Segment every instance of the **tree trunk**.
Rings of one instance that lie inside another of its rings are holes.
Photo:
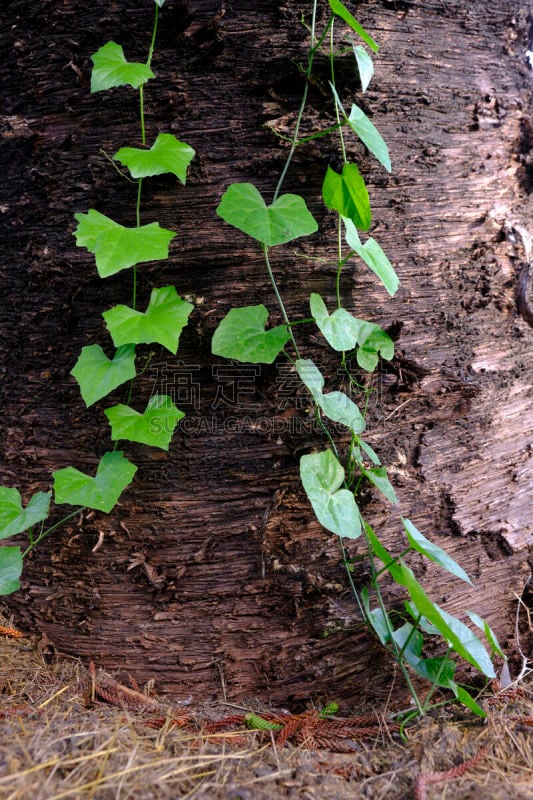
[[[87,514],[36,550],[25,567],[22,590],[7,599],[21,626],[45,634],[61,652],[79,655],[111,670],[125,669],[139,681],[155,678],[159,691],[205,699],[259,697],[273,704],[298,703],[312,696],[350,700],[388,697],[393,667],[360,624],[346,582],[337,540],[315,521],[298,479],[298,456],[323,442],[307,417],[304,399],[287,365],[248,367],[210,356],[210,338],[229,307],[264,302],[277,322],[279,316],[259,250],[214,214],[228,183],[249,180],[271,196],[288,150],[278,134],[291,134],[301,91],[308,33],[299,20],[310,5],[261,0],[223,5],[215,0],[170,0],[164,9],[153,65],[156,77],[146,88],[148,140],[159,131],[174,133],[198,152],[185,188],[167,176],[147,180],[141,218],[178,231],[169,260],[140,267],[139,307],[144,309],[152,287],[172,284],[196,306],[175,359],[156,347],[135,392],[139,408],[155,389],[167,391],[187,414],[168,454],[128,444],[126,453],[140,469],[112,515]],[[390,178],[354,139],[348,144],[368,183],[376,237],[396,267],[403,285],[393,300],[361,266],[349,266],[341,286],[345,305],[358,316],[383,324],[396,338],[396,355],[373,379],[368,421],[369,440],[389,469],[400,500],[398,513],[370,493],[363,498],[365,516],[394,552],[401,550],[399,513],[409,516],[428,537],[447,550],[475,579],[473,590],[414,559],[414,566],[433,598],[455,614],[471,608],[484,616],[513,653],[515,599],[529,575],[533,433],[531,390],[532,323],[525,251],[531,214],[531,76],[525,58],[530,23],[517,0],[413,0],[375,0],[350,6],[381,46],[375,80],[362,98],[351,63],[337,69],[340,92],[363,105],[387,140],[394,164]],[[1,484],[19,487],[24,497],[49,487],[51,471],[70,465],[90,473],[109,444],[104,402],[86,410],[70,372],[83,345],[108,342],[100,313],[115,304],[130,302],[130,277],[125,273],[100,281],[91,255],[75,246],[73,213],[94,208],[127,225],[134,224],[135,189],[118,175],[104,155],[139,141],[138,94],[129,88],[89,95],[90,55],[111,38],[122,45],[129,60],[145,60],[151,27],[151,2],[44,0],[37,4],[11,0],[3,15],[0,72],[4,110],[1,122],[2,214],[2,427]],[[320,233],[294,246],[276,248],[273,264],[292,318],[307,317],[310,291],[333,298],[332,216],[320,204],[320,187],[328,163],[337,164],[337,141],[328,137],[299,147],[283,189],[303,194],[321,224]],[[332,105],[327,93],[328,65],[317,59],[318,79],[311,87],[306,132],[331,125]],[[298,333],[303,347],[333,381],[339,364],[306,325]],[[404,599],[391,588],[387,601],[398,606]],[[356,541],[347,548],[355,556],[363,547]]]

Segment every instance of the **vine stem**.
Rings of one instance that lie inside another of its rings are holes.
[[[308,57],[308,64],[305,73],[305,84],[301,102],[297,117],[290,150],[276,187],[273,199],[273,203],[277,199],[296,149],[299,144],[299,132],[301,123],[307,100],[310,78],[316,53],[322,44],[333,22],[333,16],[331,16],[323,33],[319,40],[311,47]],[[311,42],[315,42],[316,28],[316,17],[318,0],[314,0],[312,12],[311,33]]]
[[[33,540],[23,553],[21,558],[24,558],[45,538],[52,532],[69,520],[86,510],[88,506],[82,506],[69,514],[41,533],[37,538]]]
[[[271,267],[268,252],[268,247],[263,244],[263,252],[268,273],[277,301],[281,311],[298,359],[300,359],[300,355],[296,340],[294,336],[289,318],[282,298],[279,291],[276,280]]]

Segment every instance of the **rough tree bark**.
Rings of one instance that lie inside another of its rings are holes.
[[[306,414],[284,367],[233,367],[210,355],[210,340],[217,323],[230,306],[263,301],[276,308],[258,251],[214,215],[223,189],[232,181],[252,181],[267,193],[272,191],[287,151],[278,136],[293,124],[303,79],[297,63],[305,57],[304,3],[172,0],[165,7],[154,63],[157,80],[146,89],[148,132],[172,131],[198,151],[186,188],[164,176],[147,182],[142,218],[180,231],[169,260],[140,268],[140,306],[153,287],[173,283],[197,305],[175,361],[156,351],[138,387],[139,408],[155,386],[171,391],[188,415],[167,456],[131,445],[126,452],[141,469],[111,517],[90,514],[39,549],[28,562],[21,591],[7,600],[22,626],[45,635],[61,651],[88,658],[109,669],[126,669],[140,681],[155,677],[159,690],[201,698],[258,696],[272,703],[297,703],[313,696],[352,700],[387,697],[393,669],[360,626],[345,584],[337,541],[318,526],[298,484],[298,456],[321,439],[307,429]],[[352,7],[381,45],[376,78],[362,101],[387,140],[395,163],[389,178],[354,140],[350,145],[369,185],[377,237],[399,272],[403,287],[392,301],[363,268],[350,267],[342,286],[345,303],[359,316],[374,319],[395,334],[397,354],[374,381],[369,418],[370,441],[389,466],[403,512],[472,574],[477,588],[468,592],[441,572],[416,564],[434,598],[454,613],[470,607],[485,616],[512,653],[514,646],[513,606],[527,578],[533,531],[530,509],[533,445],[531,386],[532,331],[528,311],[524,242],[531,213],[531,75],[524,60],[530,26],[519,0],[412,0],[371,0]],[[1,92],[2,250],[2,446],[0,470],[1,485],[18,486],[25,497],[49,486],[51,471],[70,464],[89,472],[109,445],[102,405],[86,411],[70,372],[82,345],[107,342],[100,312],[128,298],[128,277],[98,280],[91,255],[75,247],[73,212],[95,208],[133,225],[134,191],[102,157],[138,137],[137,94],[126,90],[89,95],[90,54],[111,38],[122,44],[129,59],[145,58],[153,12],[150,1],[44,0],[38,4],[10,0],[2,16]],[[297,246],[277,249],[274,264],[292,315],[306,315],[309,291],[333,296],[334,270],[321,260],[334,222],[318,203],[326,164],[336,162],[336,143],[325,139],[298,149],[285,189],[303,193],[322,224],[321,233]],[[399,546],[399,514],[368,494],[364,512],[391,548]],[[310,94],[310,131],[330,119],[331,105],[318,79]],[[308,352],[334,377],[337,367],[318,337],[307,335]],[[352,66],[338,70],[343,95],[359,92]],[[101,531],[104,544],[93,553]]]

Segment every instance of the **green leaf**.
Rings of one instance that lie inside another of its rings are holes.
[[[91,58],[94,64],[91,77],[91,92],[93,93],[119,86],[128,85],[136,89],[143,85],[150,79],[154,77],[154,73],[147,64],[135,62],[127,62],[122,47],[111,40],[99,49]]]
[[[457,577],[473,586],[472,582],[466,572],[442,549],[431,542],[425,537],[418,530],[410,520],[406,518],[402,518],[402,523],[408,538],[409,545],[415,550],[441,566],[441,567]]]
[[[507,661],[507,657],[502,650],[495,633],[485,620],[480,617],[477,613],[468,610],[466,613],[474,624],[483,631],[488,642],[492,650]]]
[[[187,169],[195,154],[195,150],[188,145],[176,139],[176,137],[170,134],[159,133],[152,147],[148,150],[129,147],[123,147],[115,154],[114,159],[125,165],[129,170],[133,178],[141,178],[168,173],[174,174],[185,185]]]
[[[356,356],[359,366],[369,372],[373,371],[378,363],[380,353],[385,360],[390,360],[394,355],[394,344],[392,340],[380,326],[363,320],[357,320],[360,325],[358,333],[358,341],[359,345]]]
[[[288,242],[298,237],[310,235],[318,229],[318,225],[308,210],[304,200],[298,195],[288,194],[282,195],[271,205],[267,206],[257,188],[249,182],[229,185],[217,209],[217,214],[228,223],[267,246],[273,246]]]
[[[320,712],[320,717],[324,719],[324,718],[328,718],[334,716],[338,713],[339,709],[339,705],[335,702],[331,702],[322,708]]]
[[[400,282],[396,273],[392,265],[381,247],[374,238],[370,238],[362,245],[356,228],[351,219],[343,218],[346,230],[346,240],[348,244],[376,275],[383,284],[390,296],[394,296],[399,286]]]
[[[388,478],[386,468],[381,466],[379,467],[372,467],[367,469],[362,466],[360,466],[361,471],[365,476],[391,503],[396,504],[398,502],[393,488]]]
[[[379,47],[377,44],[357,20],[353,16],[350,12],[340,0],[328,0],[330,7],[334,14],[343,19],[353,31],[357,33],[373,51],[377,53],[379,51]]]
[[[356,347],[358,327],[353,316],[346,309],[338,308],[330,316],[322,298],[317,293],[312,293],[310,297],[310,309],[317,325],[327,341],[335,350],[342,351],[351,350]]]
[[[331,451],[327,450],[319,453],[314,453],[302,456],[300,460],[300,474],[304,489],[320,524],[328,530],[343,537],[355,539],[361,534],[361,522],[358,508],[353,495],[349,490],[340,488],[344,481],[344,469]]]
[[[0,596],[10,594],[16,591],[20,588],[20,584],[19,579],[22,572],[23,562],[21,548],[17,546],[5,546],[0,548]]]
[[[175,355],[177,351],[180,335],[193,308],[192,304],[180,298],[173,286],[167,286],[152,290],[150,299],[146,312],[140,312],[123,305],[116,306],[102,314],[116,348],[128,344],[142,344],[159,343]]]
[[[373,449],[370,445],[359,438],[356,439],[359,445],[364,452],[372,463],[378,466],[380,466],[381,463],[379,458]]]
[[[85,506],[109,513],[117,502],[122,492],[131,482],[136,471],[137,467],[125,458],[121,451],[113,451],[105,454],[100,461],[94,478],[87,475],[72,467],[64,468],[53,473],[54,480],[55,502],[59,504],[65,504]]]
[[[5,487],[0,487],[0,540],[23,532],[47,518],[49,512],[50,494],[45,492],[39,492],[33,495],[25,509],[22,508],[21,497],[17,489]]]
[[[478,704],[465,688],[457,684],[456,684],[450,688],[452,688],[457,698],[464,706],[468,708],[479,717],[485,718],[487,715],[483,708]]]
[[[416,666],[419,662],[422,651],[423,641],[423,636],[412,624],[407,622],[399,628],[393,631],[392,636],[397,646],[402,652],[402,657],[412,666]]]
[[[370,608],[369,594],[366,586],[361,591],[361,598],[367,619],[382,645],[386,645],[390,641],[392,626],[390,619],[384,610],[379,606],[374,609]]]
[[[112,441],[123,439],[148,445],[168,450],[171,439],[178,421],[186,415],[175,406],[168,395],[154,395],[150,399],[145,412],[141,414],[128,406],[122,404],[109,408],[104,412],[112,427]]]
[[[365,92],[374,74],[374,68],[372,59],[363,46],[353,44],[353,50],[356,60],[360,77],[362,92]]]
[[[85,404],[89,406],[107,395],[120,385],[136,377],[135,360],[135,347],[131,343],[118,349],[112,359],[108,358],[100,346],[96,344],[84,347],[71,373],[77,381]]]
[[[174,232],[161,228],[157,222],[142,226],[131,228],[124,227],[92,208],[87,214],[79,213],[74,215],[79,224],[74,232],[78,247],[84,247],[95,256],[96,264],[99,275],[104,278],[142,262],[150,262],[167,258],[169,243],[176,236]]]
[[[412,665],[417,674],[429,681],[433,684],[441,687],[452,689],[455,693],[455,685],[453,680],[455,672],[456,666],[455,662],[447,656],[443,656],[433,658],[419,659],[417,663]]]
[[[364,180],[355,164],[344,164],[341,175],[336,172],[328,166],[322,189],[322,194],[325,205],[329,208],[335,210],[343,217],[350,219],[360,229],[367,230],[370,225],[372,217],[368,193]]]
[[[269,721],[258,715],[253,712],[247,712],[244,716],[244,720],[245,726],[249,729],[254,730],[271,731],[283,729],[283,725]]]
[[[290,338],[290,334],[286,325],[282,325],[266,330],[265,326],[268,316],[268,312],[265,306],[261,304],[256,306],[250,306],[239,308],[232,308],[220,323],[212,339],[212,354],[248,363],[272,363]]]
[[[299,377],[311,394],[315,402],[329,419],[345,425],[356,434],[361,433],[365,427],[365,420],[356,404],[344,393],[337,391],[323,394],[324,379],[321,373],[312,360],[308,359],[298,359],[295,364]]]
[[[350,126],[363,142],[369,150],[388,171],[391,172],[391,163],[388,148],[380,133],[371,121],[366,115],[357,105],[353,104],[350,114],[347,120]]]
[[[161,8],[163,7],[166,1],[167,0],[155,0],[155,3]]]

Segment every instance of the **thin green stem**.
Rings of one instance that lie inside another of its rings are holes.
[[[270,263],[267,246],[263,244],[263,252],[268,273],[279,307],[281,311],[298,359],[300,358],[300,355],[296,341],[292,331],[291,325],[285,306],[280,294]]]
[[[314,46],[312,46],[309,52],[307,68],[305,72],[305,77],[306,81],[299,110],[297,117],[290,150],[283,169],[277,184],[274,194],[273,203],[277,199],[291,162],[299,143],[299,132],[302,119],[307,100],[309,88],[309,80],[312,72],[315,55],[323,42],[333,22],[333,15],[328,22],[323,34]],[[316,19],[318,0],[314,0],[312,12],[311,32],[311,41],[315,42]]]
[[[156,40],[159,17],[159,7],[156,2],[155,7],[155,12],[153,29],[152,36],[147,59],[147,66],[150,67],[153,56],[155,45]]]
[[[141,131],[141,140],[143,145],[147,144],[146,143],[145,118],[144,120],[144,97],[143,84],[139,88],[140,117]]]
[[[72,512],[47,529],[41,532],[37,538],[33,540],[23,553],[21,558],[24,558],[45,538],[51,533],[69,520],[86,510],[87,506],[83,506]]]

